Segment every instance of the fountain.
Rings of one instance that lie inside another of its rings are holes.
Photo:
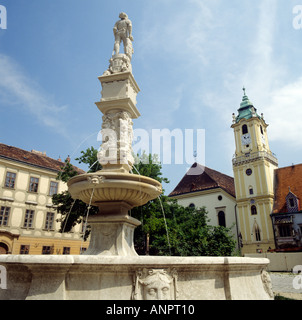
[[[92,228],[89,248],[84,254],[77,256],[34,256],[20,255],[0,256],[0,264],[7,272],[7,289],[0,290],[0,299],[56,299],[69,300],[73,299],[124,300],[175,300],[214,299],[218,300],[233,299],[272,299],[273,295],[271,290],[270,279],[266,269],[269,259],[258,258],[218,257],[170,257],[138,256],[134,248],[133,239],[134,229],[141,223],[127,214],[131,208],[142,205],[160,196],[162,188],[158,181],[141,175],[130,173],[134,160],[132,155],[133,119],[139,118],[140,114],[136,106],[136,98],[139,88],[133,76],[131,62],[133,52],[132,43],[132,24],[125,13],[120,13],[120,20],[114,25],[115,45],[109,67],[99,79],[102,86],[102,98],[96,105],[103,115],[102,132],[102,143],[97,159],[102,165],[102,170],[73,177],[68,182],[68,189],[74,199],[79,199],[90,205],[98,206],[99,210],[98,214],[89,217],[89,223]],[[120,53],[121,41],[124,45],[124,53]]]

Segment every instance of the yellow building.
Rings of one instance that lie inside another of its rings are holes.
[[[270,151],[267,130],[268,125],[265,121],[262,114],[259,116],[256,109],[247,96],[244,88],[244,95],[238,111],[238,115],[233,114],[233,122],[232,127],[234,131],[236,149],[233,161],[233,167],[236,195],[239,230],[241,234],[242,248],[242,254],[249,253],[264,252],[275,247],[272,223],[270,215],[272,211],[274,199],[274,188],[273,183],[274,175],[274,171],[278,166],[278,162],[274,154]]]
[[[89,245],[82,241],[82,225],[76,225],[70,233],[60,233],[60,217],[52,203],[52,194],[59,193],[67,189],[67,185],[63,182],[56,179],[58,173],[64,165],[62,161],[49,158],[44,153],[33,150],[30,152],[14,147],[3,144],[0,144],[0,254],[79,254],[82,246],[84,250]],[[79,168],[75,168],[77,171],[81,172]]]

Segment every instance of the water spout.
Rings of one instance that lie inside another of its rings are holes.
[[[158,196],[158,197],[162,211],[164,219],[165,224],[166,232],[168,243],[170,256],[172,256],[171,252],[171,248],[169,236],[167,224],[164,210],[160,196]]]
[[[91,204],[95,188],[93,188],[92,191],[89,204],[87,209],[87,213],[86,215],[84,227],[83,232],[83,239],[81,245],[80,252],[82,252],[83,243],[85,234],[87,229],[87,224],[88,220],[89,212],[91,208]]]

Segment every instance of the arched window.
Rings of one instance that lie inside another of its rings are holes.
[[[257,209],[255,205],[252,205],[251,208],[251,214],[253,215],[257,215]]]
[[[218,222],[219,226],[221,226],[226,227],[225,214],[223,211],[219,211],[218,214]]]
[[[0,245],[0,254],[7,254],[8,252],[8,246],[4,243],[1,242]]]
[[[248,133],[248,128],[246,124],[245,123],[242,127],[242,134],[244,134]]]

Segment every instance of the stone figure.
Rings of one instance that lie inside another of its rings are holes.
[[[114,49],[112,53],[112,56],[109,61],[109,67],[103,74],[104,76],[113,74],[121,72],[132,72],[132,68],[131,61],[133,52],[134,52],[132,43],[133,39],[132,32],[132,22],[128,18],[126,13],[123,12],[119,14],[120,19],[115,24],[113,30],[114,36],[115,38]],[[124,53],[120,53],[120,48],[121,42],[123,42],[124,48]]]
[[[177,273],[174,268],[170,274],[168,270],[160,269],[145,269],[137,271],[135,276],[134,285],[133,300],[175,300],[177,296]]]
[[[131,59],[133,51],[132,43],[133,39],[132,32],[132,23],[128,18],[127,14],[123,12],[119,15],[120,20],[118,20],[115,24],[113,29],[115,40],[114,47],[113,56],[119,54],[121,41],[122,42],[123,40],[124,48],[124,53]]]

